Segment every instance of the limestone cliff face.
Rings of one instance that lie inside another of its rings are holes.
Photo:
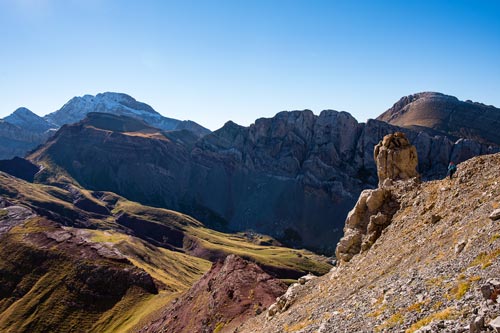
[[[247,128],[229,121],[224,127],[198,140],[186,132],[164,133],[150,129],[145,134],[138,125],[137,132],[123,131],[118,125],[108,126],[106,122],[123,122],[125,118],[108,115],[105,122],[96,113],[78,124],[63,127],[51,141],[32,155],[31,160],[41,163],[45,160],[58,165],[83,186],[97,190],[109,190],[141,203],[177,210],[192,215],[211,227],[222,230],[252,230],[277,237],[287,244],[333,253],[336,242],[341,237],[345,219],[362,190],[377,185],[377,170],[373,158],[373,148],[386,134],[401,131],[415,146],[420,159],[418,168],[424,178],[444,177],[451,156],[457,164],[463,159],[498,149],[466,139],[455,143],[444,137],[436,137],[392,126],[381,121],[371,120],[365,124],[359,123],[348,113],[328,110],[317,116],[307,111],[279,112],[274,118],[261,118]]]

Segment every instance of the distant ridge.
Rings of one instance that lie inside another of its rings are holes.
[[[457,139],[462,138],[473,139],[484,143],[500,145],[500,109],[480,103],[469,101],[461,101],[455,97],[435,92],[423,92],[403,97],[389,109],[378,117],[377,119],[393,125],[419,130],[423,130],[433,134],[437,133],[451,136]]]
[[[81,97],[74,97],[69,101],[59,110],[49,114],[43,118],[59,126],[67,124],[75,123],[85,118],[88,113],[92,112],[109,113],[117,115],[123,115],[140,119],[152,126],[164,130],[177,130],[186,129],[192,131],[200,137],[209,133],[211,131],[192,121],[183,121],[171,118],[164,117],[147,104],[138,101],[126,94],[111,92],[106,92],[95,95],[85,95]]]
[[[0,121],[0,159],[10,159],[16,156],[23,157],[30,151],[42,144],[63,125],[75,123],[85,118],[90,113],[95,112],[106,113],[121,116],[128,116],[142,121],[148,125],[166,131],[188,131],[198,138],[210,133],[211,131],[191,120],[179,120],[163,116],[147,104],[136,100],[127,94],[110,92],[105,92],[95,96],[87,95],[72,98],[60,109],[45,116],[41,117],[24,107],[19,108],[11,114]]]

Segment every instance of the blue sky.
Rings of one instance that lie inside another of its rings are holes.
[[[375,117],[388,108],[402,96],[421,91],[437,91],[500,107],[500,1],[471,0],[467,1],[415,1],[223,0],[136,1],[124,0],[0,0],[0,118],[23,105],[40,115],[57,110],[72,97],[108,91],[124,92],[152,106],[163,115],[180,119],[191,119],[211,129],[217,129],[229,119],[246,126],[259,117],[269,117],[282,110],[311,109],[317,114],[324,109],[346,110],[360,121]]]

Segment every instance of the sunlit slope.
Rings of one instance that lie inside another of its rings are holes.
[[[202,223],[186,215],[173,211],[145,206],[127,200],[113,193],[89,191],[68,183],[62,187],[30,183],[0,172],[0,308],[0,332],[125,332],[140,324],[170,301],[185,291],[209,269],[212,262],[231,253],[237,254],[260,264],[269,272],[281,278],[295,278],[308,271],[324,273],[330,268],[325,259],[307,251],[285,248],[270,237],[252,234],[225,234],[205,228]]]

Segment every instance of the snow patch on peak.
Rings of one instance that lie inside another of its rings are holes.
[[[164,117],[147,104],[138,101],[125,93],[105,92],[94,95],[86,95],[79,97],[75,97],[70,100],[59,110],[49,114],[44,117],[46,120],[59,126],[78,122],[84,119],[89,112],[108,113],[121,116],[127,116],[140,119],[152,126],[164,130],[175,130],[184,128],[190,130],[199,136],[203,136],[211,131],[195,123],[185,125],[180,120]]]

